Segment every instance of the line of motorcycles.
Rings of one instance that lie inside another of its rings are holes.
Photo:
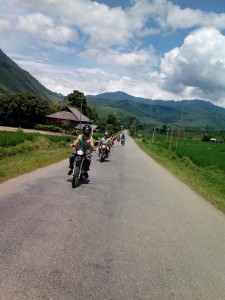
[[[84,162],[86,154],[86,153],[82,147],[76,149],[76,150],[73,169],[72,174],[72,188],[75,188],[79,186],[79,181],[83,179],[85,177]],[[107,147],[106,145],[102,145],[99,155],[100,161],[101,163],[105,161],[108,156],[108,152]],[[117,139],[118,143],[121,140],[121,144],[123,147],[125,143],[125,139],[121,139],[118,137]]]

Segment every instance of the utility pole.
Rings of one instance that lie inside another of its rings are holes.
[[[180,134],[180,127],[179,129],[176,143],[175,151],[177,148],[178,142]]]
[[[80,128],[81,130],[81,125],[82,111],[83,102],[83,98],[82,96],[81,104],[80,117]]]
[[[167,129],[167,136],[166,141],[168,141],[169,129],[168,127]]]
[[[177,138],[175,150],[177,149],[179,139],[180,135],[180,130],[181,130],[179,127]],[[181,123],[181,127],[183,127],[183,108],[182,106],[181,118],[180,123]]]
[[[153,132],[152,143],[154,143],[155,133],[155,128],[154,126]]]
[[[169,150],[170,152],[172,140],[173,132],[174,127],[172,126],[171,136],[170,139]]]

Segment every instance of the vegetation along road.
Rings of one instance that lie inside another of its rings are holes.
[[[199,299],[222,300],[225,296],[225,216],[146,155],[128,136],[124,148],[117,141],[107,162],[100,163],[96,153],[93,154],[89,181],[85,181],[76,189],[71,189],[71,183],[67,175],[68,161],[64,160],[56,164],[18,177],[1,184],[0,189],[0,287],[1,299],[97,299],[154,299],[158,300],[165,299],[194,300]]]

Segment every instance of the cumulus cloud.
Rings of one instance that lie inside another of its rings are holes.
[[[131,26],[132,22],[128,18],[126,13],[121,7],[111,8],[104,4],[99,4],[98,2],[86,0],[72,0],[74,1],[66,0],[62,1],[58,0],[50,1],[52,0],[45,0],[36,1],[32,0],[26,1],[27,0],[20,1],[14,0],[13,3],[19,5],[22,3],[27,3],[34,6],[40,11],[51,16],[53,19],[57,18],[59,22],[75,27],[81,31],[87,38],[90,45],[96,44],[97,43],[99,47],[125,44],[132,34]]]
[[[125,8],[121,6],[111,8],[108,5],[89,0],[2,0],[9,5],[13,3],[13,15],[5,21],[0,22],[0,37],[3,36],[1,28],[9,26],[12,20],[18,20],[16,36],[12,30],[11,39],[24,42],[28,54],[33,53],[33,57],[42,50],[48,52],[49,58],[49,65],[44,64],[45,59],[37,61],[33,58],[33,66],[29,59],[19,61],[23,66],[43,84],[51,90],[68,94],[74,89],[79,89],[85,93],[92,94],[108,91],[122,90],[133,95],[156,99],[185,99],[202,98],[219,103],[225,99],[224,87],[225,77],[224,73],[225,67],[224,56],[225,50],[222,29],[225,29],[225,13],[219,14],[186,8],[182,8],[167,0],[134,0]],[[174,45],[170,43],[171,49],[165,55],[157,53],[158,48],[156,39],[166,35],[173,39],[178,28],[180,34],[185,32],[181,29],[195,30],[184,39],[183,45],[173,49]],[[58,64],[51,60],[51,54],[59,59],[63,52],[63,59],[67,61],[67,67],[62,67],[63,61]],[[31,38],[33,43],[28,44]],[[55,52],[50,52],[53,48]]]
[[[129,15],[133,16],[142,21],[142,26],[150,19],[157,23],[161,28],[163,30],[174,29],[172,30],[188,28],[193,28],[199,26],[205,27],[206,26],[210,26],[214,27],[218,29],[225,29],[225,13],[218,14],[210,12],[206,12],[196,9],[184,8],[183,10],[179,5],[174,5],[171,1],[165,0],[151,0],[153,1],[145,0],[136,0],[133,5],[129,10]]]
[[[204,99],[209,99],[215,102],[225,98],[224,81],[225,83],[225,36],[220,33],[219,31],[214,28],[203,28],[198,30],[197,30],[187,36],[183,44],[180,48],[176,48],[165,54],[165,55],[161,62],[162,87],[166,90],[191,97],[200,97]]]
[[[203,12],[199,10],[195,10],[187,8],[185,9],[179,9],[181,8],[175,6],[171,11],[169,11],[165,21],[165,25],[171,27],[175,29],[180,28],[190,28],[198,26],[212,26],[218,29],[224,29],[225,27],[225,13],[220,14]]]
[[[24,16],[20,16],[18,21],[18,25],[17,29],[33,34],[42,40],[61,44],[65,44],[68,42],[77,41],[78,37],[76,33],[69,28],[65,26],[60,26],[56,25],[53,19],[40,13],[35,13],[33,14],[26,15]]]
[[[78,37],[78,31],[83,35],[82,44],[85,39],[85,48],[106,49],[117,46],[127,47],[133,39],[141,39],[145,36],[159,34],[161,29],[166,31],[170,28],[174,30],[181,28],[193,28],[197,26],[212,26],[219,29],[225,29],[225,14],[219,14],[203,12],[199,10],[194,10],[189,8],[183,9],[167,0],[141,0],[131,1],[131,5],[124,9],[120,6],[111,8],[105,4],[101,4],[96,1],[86,0],[53,0],[9,0],[15,5],[20,6],[24,3],[39,11],[27,16],[21,16],[19,24],[20,28],[34,34],[42,39],[60,43],[65,43],[71,41],[77,41]],[[158,23],[158,28],[155,27]]]

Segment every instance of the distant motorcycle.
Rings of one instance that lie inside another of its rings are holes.
[[[120,142],[120,137],[117,137],[117,142]]]
[[[103,144],[101,147],[100,152],[100,161],[101,163],[104,162],[107,157],[107,153],[108,155],[107,150],[108,152],[106,145]]]
[[[84,174],[84,170],[83,165],[86,154],[83,148],[81,147],[77,149],[75,155],[73,170],[72,175],[72,187],[75,188],[79,185],[79,180],[81,180],[83,178]]]
[[[121,141],[122,146],[124,146],[125,142],[125,139],[122,138]]]

